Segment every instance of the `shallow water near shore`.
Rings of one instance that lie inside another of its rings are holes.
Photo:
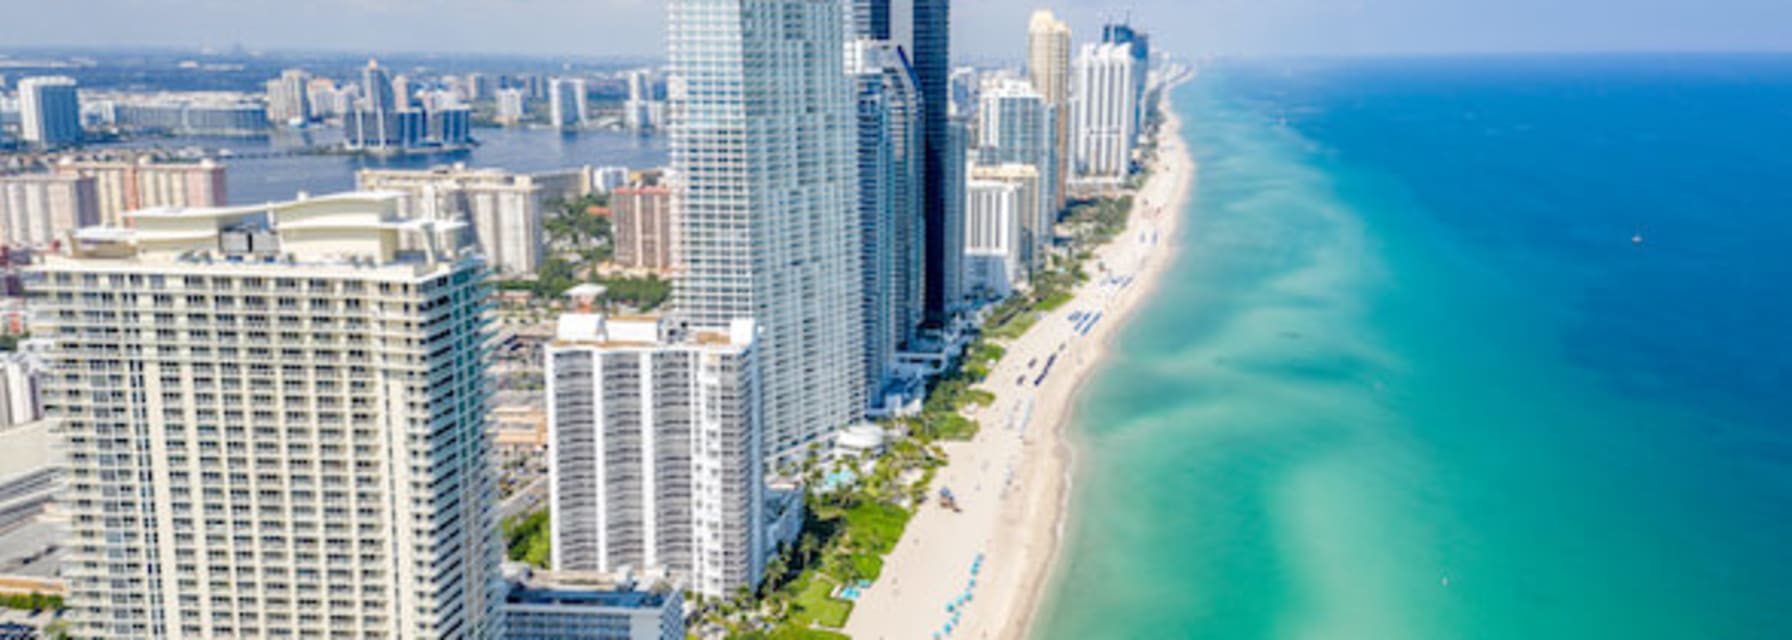
[[[1211,67],[1175,96],[1200,173],[1176,264],[1121,337],[1083,396],[1071,428],[1079,459],[1068,536],[1035,629],[1036,638],[1586,638],[1792,637],[1792,549],[1781,541],[1792,503],[1792,341],[1783,330],[1792,306],[1792,157],[1792,58],[1759,57],[1632,58],[1613,57],[1273,63]]]

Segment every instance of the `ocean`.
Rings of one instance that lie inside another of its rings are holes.
[[[1079,459],[1067,539],[1035,633],[1041,639],[1126,638],[1441,640],[1455,638],[1792,638],[1792,332],[1792,56],[1535,56],[1215,63],[1174,96],[1201,171],[1177,262],[1086,389],[1070,431]]]

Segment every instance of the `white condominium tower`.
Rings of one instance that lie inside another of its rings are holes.
[[[1050,9],[1040,9],[1033,14],[1029,25],[1028,72],[1031,84],[1056,114],[1052,143],[1055,154],[1055,165],[1048,173],[1053,196],[1052,209],[1062,209],[1064,205],[1069,151],[1070,108],[1069,103],[1071,73],[1070,69],[1072,32],[1067,24],[1057,19]]]
[[[738,587],[756,588],[764,569],[763,468],[757,407],[754,322],[743,319],[715,332],[688,332],[657,317],[613,318],[591,315],[567,315],[560,318],[557,340],[547,348],[551,541],[554,568],[561,572],[615,572],[627,568],[650,571],[668,569],[692,591],[716,598],[730,597]]]
[[[311,78],[304,70],[291,69],[282,72],[281,77],[266,82],[267,116],[269,121],[279,124],[302,123],[310,121],[314,115],[307,86]]]
[[[1019,220],[1026,188],[1014,182],[973,179],[967,183],[967,208],[963,263],[965,294],[979,300],[995,301],[1009,297],[1020,278],[1019,242],[1021,231]]]
[[[1132,155],[1138,134],[1137,103],[1140,94],[1135,86],[1139,76],[1134,71],[1136,63],[1131,44],[1086,44],[1077,58],[1074,72],[1073,125],[1073,164],[1077,178],[1092,186],[1118,187],[1130,175]]]
[[[578,128],[587,124],[589,111],[586,84],[583,79],[573,78],[554,78],[549,86],[550,126],[562,129]]]
[[[432,226],[398,217],[396,194],[345,194],[256,207],[146,210],[130,215],[133,228],[87,228],[66,250],[33,269],[37,335],[53,341],[43,398],[45,413],[65,430],[69,486],[62,503],[72,522],[64,565],[73,636],[83,638],[494,638],[498,553],[491,510],[496,491],[485,433],[488,301],[482,259],[451,246],[399,253],[400,237]]]
[[[1027,198],[1027,209],[1021,211],[1022,236],[1018,248],[1020,262],[1027,271],[1044,268],[1055,220],[1057,196],[1051,179],[1057,166],[1054,138],[1057,115],[1049,104],[1028,82],[1015,79],[996,79],[980,93],[979,142],[979,163],[986,165],[1020,165],[1032,167],[1041,179],[1035,180],[1032,189],[1036,192]]]
[[[845,70],[842,4],[833,0],[670,0],[669,6],[670,80],[670,161],[678,246],[674,259],[683,271],[674,285],[673,310],[695,326],[718,327],[745,316],[758,321],[767,455],[788,459],[864,414],[865,397],[860,276],[854,100]]]

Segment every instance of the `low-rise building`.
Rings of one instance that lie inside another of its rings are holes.
[[[684,640],[683,594],[664,579],[645,586],[626,577],[617,579],[602,575],[584,575],[560,573],[536,573],[512,565],[505,568],[510,575],[510,586],[503,605],[504,640]]]
[[[475,169],[457,164],[424,170],[364,169],[357,173],[357,187],[364,190],[395,191],[403,194],[399,210],[406,216],[419,219],[466,222],[481,251],[495,270],[508,275],[531,274],[539,266],[543,252],[543,223],[545,211],[553,200],[575,197],[583,190],[579,172],[561,172],[538,174],[517,174],[495,169]]]

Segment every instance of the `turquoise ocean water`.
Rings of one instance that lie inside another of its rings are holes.
[[[1202,173],[1178,260],[1156,299],[1137,316],[1083,397],[1072,432],[1081,454],[1068,537],[1036,634],[1041,639],[1140,638],[1437,640],[1455,638],[1792,638],[1792,188],[1792,57],[1539,57],[1227,64],[1211,67],[1175,96]]]

